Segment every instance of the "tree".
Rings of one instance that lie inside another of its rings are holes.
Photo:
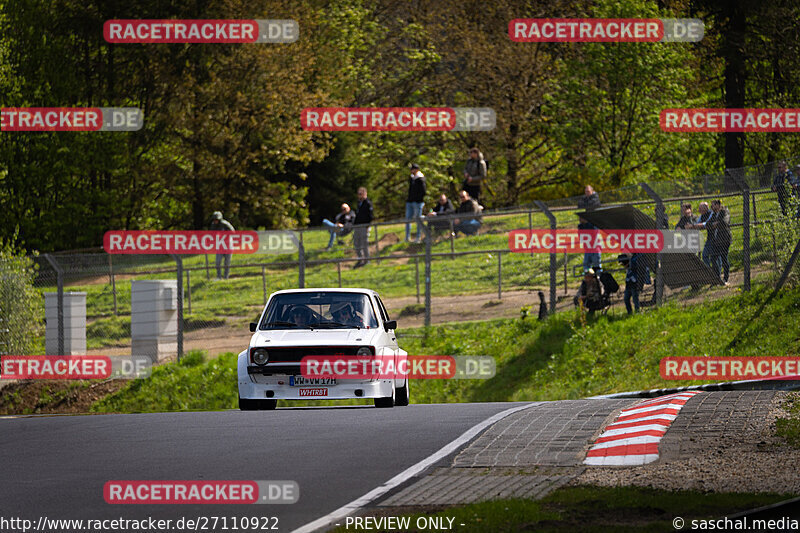
[[[43,314],[42,297],[34,287],[34,282],[36,275],[36,267],[32,258],[26,256],[7,242],[0,242],[0,354],[23,355],[33,355],[37,349],[35,339],[41,335],[41,326],[40,319]]]
[[[566,159],[574,170],[574,176],[582,179],[576,185],[590,182],[602,188],[612,188],[645,180],[678,179],[706,172],[713,153],[713,135],[666,133],[659,128],[659,114],[662,109],[673,107],[691,107],[690,103],[704,97],[693,66],[696,62],[690,43],[582,43],[571,47],[564,61],[562,91],[551,96],[547,111],[559,135]],[[673,17],[669,13],[658,12],[652,4],[643,0],[626,0],[622,2],[605,1],[597,3],[591,14],[599,18],[652,18]]]

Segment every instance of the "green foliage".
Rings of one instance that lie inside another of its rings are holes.
[[[634,486],[614,487],[577,486],[559,488],[541,499],[506,499],[452,507],[441,511],[409,515],[412,528],[418,518],[437,518],[463,525],[457,529],[466,533],[480,533],[488,531],[499,533],[513,533],[530,530],[545,532],[597,531],[619,532],[660,531],[674,531],[672,519],[680,515],[689,525],[692,519],[707,519],[731,515],[737,512],[765,506],[789,498],[793,494],[737,493],[706,493],[694,491],[668,491]],[[335,533],[343,533],[349,530],[344,526],[331,530]]]
[[[31,257],[27,257],[9,243],[0,241],[0,353],[20,355],[32,355],[40,352],[44,348],[36,341],[42,331],[43,302],[40,293],[34,289],[34,280],[36,276],[36,265]]]
[[[776,435],[785,439],[788,444],[800,449],[800,398],[796,392],[790,394],[783,406],[786,416],[779,417],[775,422],[776,430]]]
[[[236,408],[237,395],[236,374],[236,354],[229,353],[206,362],[204,352],[195,350],[187,353],[180,361],[155,367],[150,378],[135,380],[119,391],[99,401],[92,406],[93,412],[153,412],[187,410],[215,410]]]
[[[800,316],[800,289],[785,291],[770,302],[759,315],[752,312],[766,297],[769,289],[761,288],[749,293],[735,295],[712,305],[701,304],[683,308],[668,306],[638,315],[600,316],[583,323],[576,313],[560,313],[544,321],[509,319],[450,324],[399,331],[399,344],[412,355],[479,355],[495,357],[497,374],[489,380],[416,380],[411,385],[413,403],[560,400],[625,391],[690,385],[700,382],[664,381],[659,374],[659,362],[663,357],[679,355],[724,356],[797,355],[800,351],[800,341],[792,331]],[[203,352],[195,351],[187,354],[181,361],[156,367],[150,378],[131,382],[127,387],[95,404],[94,410],[105,412],[126,412],[229,409],[236,407],[236,354],[229,353],[207,361]],[[740,345],[729,342],[741,332],[747,333],[750,342]],[[715,336],[708,337],[708,324],[714,324]],[[327,401],[313,405],[336,405],[342,402]],[[365,400],[351,400],[346,404],[364,404]]]

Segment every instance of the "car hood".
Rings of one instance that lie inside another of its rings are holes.
[[[251,346],[279,347],[302,346],[358,345],[359,346],[372,344],[374,339],[382,332],[377,329],[329,329],[311,330],[307,329],[299,330],[273,330],[256,332],[251,339]]]

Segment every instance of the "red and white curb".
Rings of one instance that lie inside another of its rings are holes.
[[[583,464],[601,466],[631,466],[647,464],[658,459],[658,446],[661,439],[685,403],[701,391],[687,391],[643,401],[630,408],[622,410],[615,422],[607,426],[587,453]]]

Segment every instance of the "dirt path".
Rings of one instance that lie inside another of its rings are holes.
[[[503,291],[501,300],[493,293],[432,297],[431,324],[452,322],[484,320],[498,318],[519,318],[522,306],[530,306],[529,315],[534,320],[538,315],[539,305],[538,289]],[[250,337],[249,331],[241,326],[226,326],[207,328],[187,332],[184,336],[184,350],[203,349],[212,357],[231,351],[238,352],[246,347]],[[677,300],[682,305],[691,305],[718,299],[729,295],[743,284],[743,274],[738,272],[731,275],[731,285],[727,287],[705,287],[694,291],[687,287],[673,291],[667,288],[665,296],[668,302]],[[391,317],[398,320],[400,330],[424,326],[424,312],[400,316],[402,310],[417,304],[416,295],[384,300]],[[575,282],[569,286],[569,292],[565,293],[562,285],[557,288],[557,313],[573,308],[572,299],[579,283]],[[90,355],[130,355],[130,345],[89,350]],[[608,312],[612,314],[626,313],[622,299],[623,285],[618,293],[612,297],[612,306]],[[652,285],[643,290],[640,300],[646,302],[651,300],[653,292]],[[424,297],[420,296],[420,303],[424,306]],[[549,294],[544,290],[549,304]]]

